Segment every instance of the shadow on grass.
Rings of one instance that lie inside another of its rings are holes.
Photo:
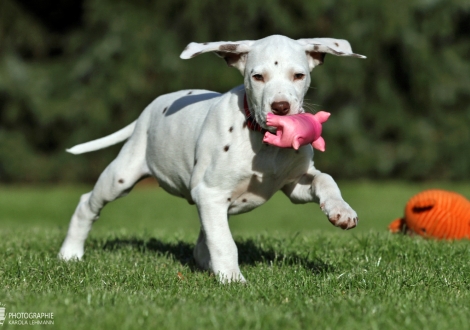
[[[279,266],[288,265],[288,266],[299,265],[309,270],[315,274],[319,274],[333,271],[333,267],[319,259],[310,260],[308,256],[302,256],[293,252],[286,253],[282,253],[271,247],[260,247],[253,239],[249,239],[242,241],[236,241],[239,257],[239,263],[242,265],[255,265],[260,263],[269,264],[274,264]],[[151,252],[174,259],[194,271],[199,270],[193,258],[193,251],[194,245],[181,241],[170,243],[153,238],[145,240],[134,238],[128,239],[114,239],[106,241],[103,247],[104,250],[113,251],[130,247],[138,250],[143,253]]]

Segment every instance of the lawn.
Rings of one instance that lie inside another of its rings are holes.
[[[351,231],[343,231],[332,226],[315,204],[293,205],[280,193],[258,210],[229,219],[239,250],[241,269],[249,284],[219,285],[214,276],[195,267],[191,251],[198,233],[197,213],[195,207],[167,194],[152,184],[140,184],[129,196],[108,205],[95,225],[87,242],[85,259],[80,262],[61,263],[56,256],[66,232],[69,219],[81,194],[91,188],[84,186],[36,187],[0,186],[0,307],[5,307],[7,317],[2,327],[28,329],[31,325],[11,325],[8,313],[53,313],[54,325],[35,325],[34,328],[57,329],[318,329],[470,329],[470,241],[444,242],[392,235],[385,230],[389,222],[402,215],[404,206],[409,197],[425,188],[441,188],[453,190],[470,197],[470,184],[432,183],[413,184],[392,182],[340,182],[344,197],[359,214],[359,227]]]

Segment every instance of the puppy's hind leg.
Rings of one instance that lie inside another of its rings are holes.
[[[104,171],[100,176],[93,190],[90,192],[81,196],[80,201],[72,217],[67,234],[59,253],[59,257],[64,260],[77,259],[81,259],[84,253],[84,244],[90,230],[93,222],[98,219],[101,210],[105,204],[126,195],[140,179],[149,175],[149,170],[147,166],[145,158],[146,142],[146,134],[142,134],[140,139],[138,134],[134,134],[123,147],[119,155]]]

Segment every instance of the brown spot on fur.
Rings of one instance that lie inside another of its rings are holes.
[[[233,126],[229,128],[229,132],[232,132],[233,130]]]
[[[207,45],[208,43],[209,42],[204,42],[203,45]]]
[[[198,51],[200,52],[197,52],[192,55],[191,54],[191,58],[192,58],[202,53],[202,51]]]
[[[246,53],[238,53],[227,51],[221,52],[223,51],[217,51],[216,54],[221,57],[226,61],[227,65],[232,67],[236,65],[236,63],[238,63],[242,57],[246,55]]]
[[[339,44],[335,42],[334,44],[338,47],[339,47]]]
[[[247,199],[242,199],[242,202],[247,202]]]
[[[120,179],[119,178],[118,183],[123,184],[124,182],[124,180],[123,179]]]
[[[315,45],[313,49],[316,51],[318,51],[320,47],[317,45]]]
[[[278,62],[276,60],[275,65],[278,65]]]
[[[188,95],[192,94],[192,91],[188,92],[187,96]]]
[[[226,153],[229,149],[229,147],[227,144],[224,148],[224,150]]]
[[[246,128],[247,126],[247,124],[245,120],[243,123],[243,128]]]
[[[220,45],[219,48],[220,51],[224,51],[231,52],[236,51],[239,45],[237,44],[223,44],[225,45]]]
[[[163,114],[167,111],[168,107],[165,107],[162,113],[163,113]]]
[[[326,54],[321,52],[317,52],[313,51],[314,52],[309,52],[308,55],[310,56],[320,64],[317,65],[320,65],[324,63],[324,59]]]
[[[230,202],[231,200],[231,198],[227,198],[227,201]]]

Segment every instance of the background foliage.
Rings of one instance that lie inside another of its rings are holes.
[[[468,154],[470,135],[470,6],[469,0],[426,0],[366,1],[330,0],[313,1],[295,0],[260,1],[238,0],[222,1],[208,0],[190,1],[108,0],[1,0],[0,5],[0,182],[93,181],[116,154],[117,147],[78,157],[64,153],[66,147],[109,134],[133,121],[150,101],[160,94],[184,88],[203,88],[223,92],[242,82],[241,75],[213,56],[204,55],[188,61],[179,60],[179,54],[188,42],[257,39],[273,34],[283,34],[292,38],[313,37],[332,37],[348,39],[356,52],[368,56],[367,60],[327,57],[324,65],[312,72],[312,88],[306,98],[317,110],[324,109],[333,113],[324,130],[328,146],[326,154],[315,155],[317,167],[340,178],[470,179],[470,158]]]

